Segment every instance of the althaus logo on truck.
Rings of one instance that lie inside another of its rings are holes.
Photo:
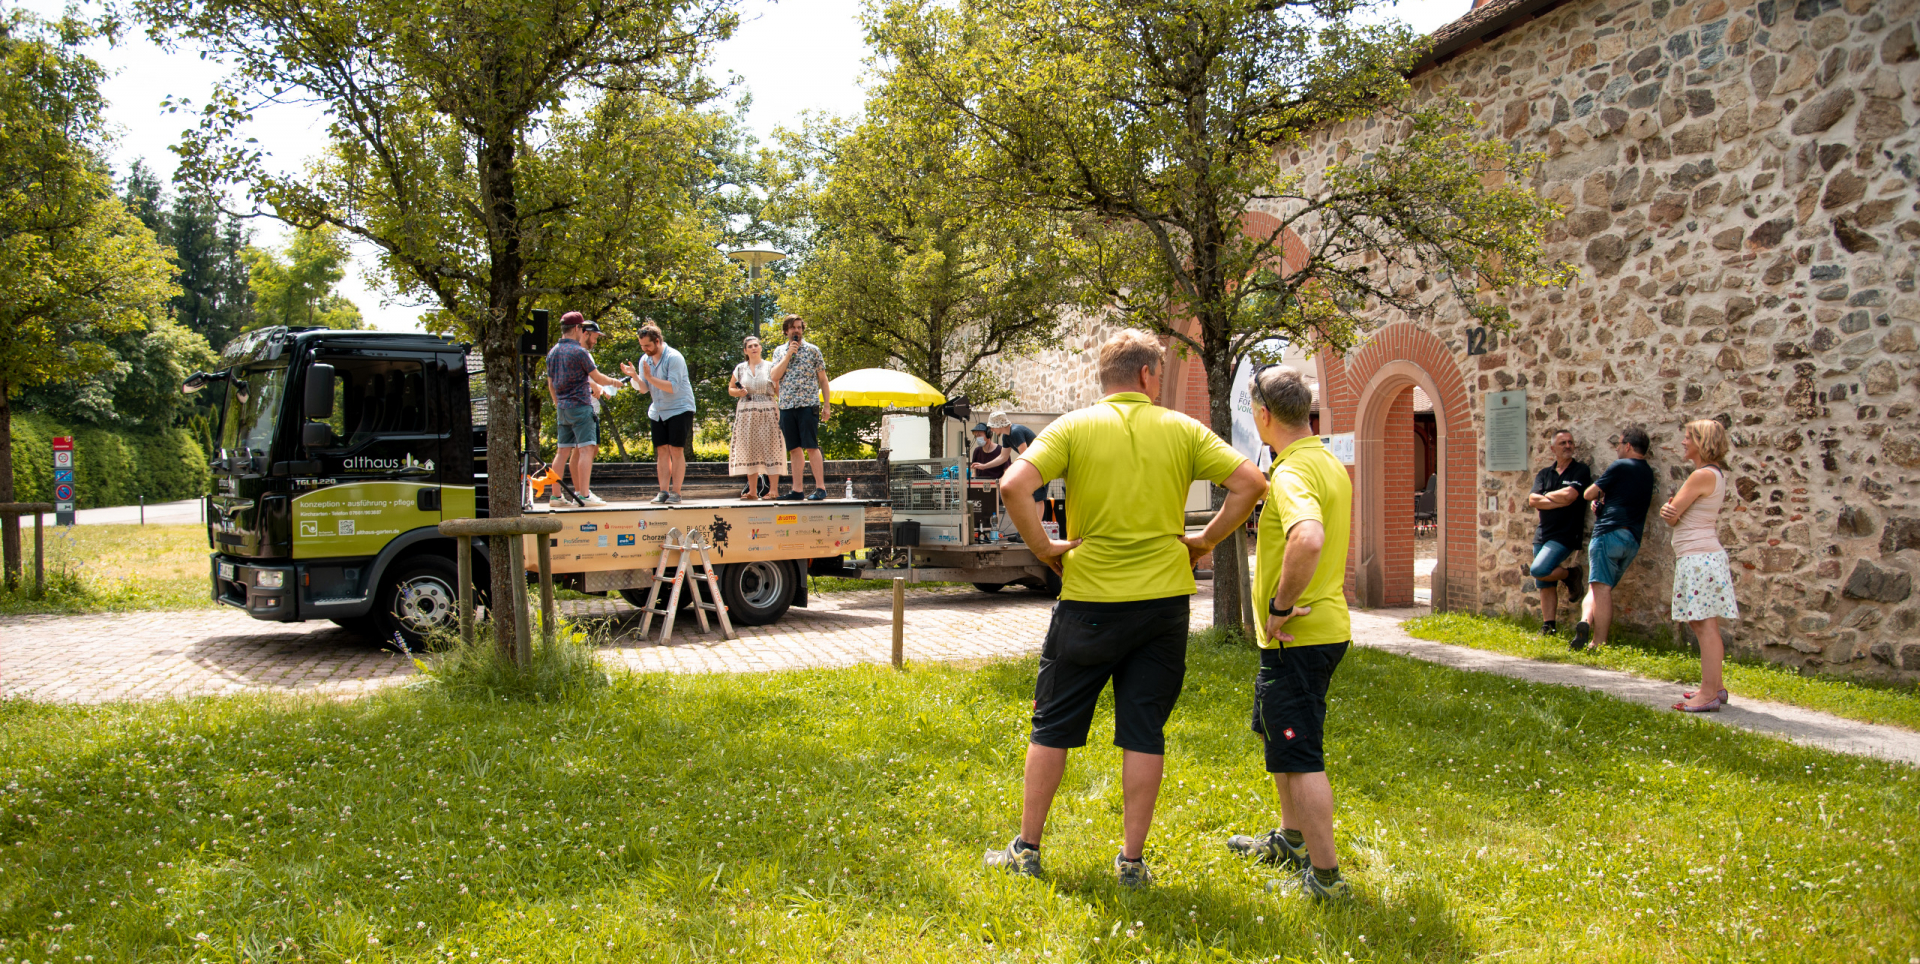
[[[402,459],[390,459],[356,456],[345,458],[342,469],[350,471],[372,471],[418,469],[430,471],[434,469],[434,461],[430,459],[420,463],[409,453]]]

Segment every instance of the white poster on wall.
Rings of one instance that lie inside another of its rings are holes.
[[[1252,461],[1264,471],[1271,465],[1272,453],[1260,439],[1253,414],[1253,403],[1250,390],[1251,364],[1249,359],[1243,358],[1236,367],[1230,395],[1233,420],[1231,444],[1234,449]]]

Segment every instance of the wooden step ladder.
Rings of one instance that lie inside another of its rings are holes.
[[[661,557],[645,604],[640,632],[643,638],[648,634],[655,616],[664,617],[660,641],[663,645],[670,642],[683,589],[688,587],[689,557],[696,554],[700,571],[695,574],[691,587],[693,594],[692,606],[703,633],[711,632],[706,613],[715,613],[726,640],[737,638],[720,594],[719,581],[708,555],[713,546],[704,532],[696,528],[685,533],[678,527],[669,528],[661,548]],[[671,588],[663,608],[658,604],[662,583],[671,583]],[[706,599],[702,601],[699,587],[704,583],[707,590]],[[666,575],[670,565],[675,569],[671,577]]]

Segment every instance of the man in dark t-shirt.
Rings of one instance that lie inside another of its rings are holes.
[[[1550,446],[1556,461],[1538,471],[1528,504],[1540,513],[1533,546],[1535,554],[1528,573],[1537,583],[1542,609],[1542,631],[1547,635],[1557,635],[1558,589],[1564,583],[1570,603],[1578,602],[1583,593],[1579,567],[1566,564],[1572,554],[1586,545],[1586,503],[1581,496],[1592,481],[1589,465],[1573,458],[1574,442],[1571,431],[1563,428],[1552,433]]]
[[[1584,649],[1590,640],[1595,647],[1606,643],[1612,612],[1611,592],[1638,553],[1645,523],[1658,481],[1645,457],[1651,442],[1644,428],[1631,424],[1611,439],[1619,457],[1583,494],[1586,499],[1595,503],[1595,520],[1588,552],[1590,569],[1589,594],[1583,606],[1583,618],[1577,625],[1569,648],[1576,650]]]
[[[988,425],[995,434],[995,441],[1007,450],[1007,456],[1010,460],[1018,457],[1026,451],[1029,445],[1036,440],[1036,434],[1026,426],[1012,423],[1009,416],[1003,411],[992,411],[989,416]],[[1043,485],[1034,490],[1033,502],[1045,502],[1048,487]]]

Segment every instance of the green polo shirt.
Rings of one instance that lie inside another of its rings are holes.
[[[1294,525],[1309,520],[1321,522],[1325,532],[1323,548],[1313,575],[1295,604],[1312,607],[1308,615],[1287,621],[1283,631],[1295,638],[1287,647],[1343,643],[1352,639],[1344,587],[1351,526],[1352,485],[1345,467],[1315,436],[1309,436],[1293,443],[1280,453],[1271,469],[1269,491],[1258,529],[1259,542],[1254,577],[1257,644],[1263,648],[1278,648],[1265,634],[1265,615],[1279,583],[1288,534]]]
[[[1189,416],[1151,404],[1143,393],[1121,392],[1054,420],[1019,458],[1030,463],[1046,481],[1064,477],[1067,489],[1067,530],[1062,537],[1085,540],[1065,556],[1061,599],[1074,601],[1123,602],[1193,594],[1196,590],[1186,547],[1177,540],[1185,534],[1185,503],[1192,481],[1223,482],[1245,459],[1218,435]]]

